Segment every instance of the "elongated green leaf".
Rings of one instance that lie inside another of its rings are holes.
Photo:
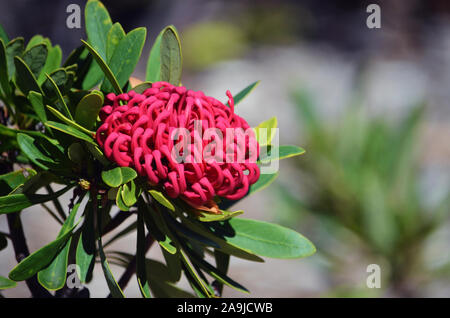
[[[81,126],[76,122],[66,117],[53,107],[47,105],[47,109],[52,113],[59,119],[68,125],[90,136],[91,136],[95,133]]]
[[[21,170],[14,171],[6,174],[0,175],[0,193],[3,195],[7,194],[18,187],[18,186],[23,185],[26,181],[37,173],[35,170],[31,169],[19,169]],[[6,189],[5,193],[3,193],[2,189]]]
[[[146,81],[154,82],[161,81],[167,81],[175,85],[179,85],[181,76],[182,66],[181,46],[176,29],[172,26],[168,26],[162,30],[156,39],[151,49],[147,63],[146,77]]]
[[[235,106],[241,102],[247,95],[251,93],[251,92],[255,87],[259,85],[260,81],[256,81],[245,88],[235,95],[233,96],[234,104]],[[226,105],[229,106],[228,102],[227,101]]]
[[[16,282],[9,279],[5,277],[1,276],[0,277],[0,290],[8,289],[13,288],[17,286],[17,284]]]
[[[146,74],[146,81],[152,82],[156,82],[161,81],[161,59],[160,48],[161,40],[162,36],[165,31],[165,29],[163,29],[159,34],[156,39],[152,47],[147,61]]]
[[[191,260],[199,266],[209,274],[220,282],[232,288],[245,293],[249,293],[248,289],[243,286],[227,276],[209,263],[204,260],[192,250],[186,250],[189,251],[188,255],[190,256]]]
[[[109,186],[113,188],[117,187],[130,181],[136,178],[137,174],[135,170],[131,168],[127,167],[117,167],[110,170],[102,171],[102,180]]]
[[[94,143],[93,138],[93,137],[88,135],[73,127],[60,123],[52,121],[46,121],[48,122],[44,124],[51,128],[56,129],[79,139],[84,140],[91,143]]]
[[[29,278],[48,266],[65,245],[71,236],[73,230],[78,224],[73,224],[77,210],[73,208],[72,210],[62,227],[58,236],[57,239],[41,248],[28,256],[17,265],[13,269],[9,274],[9,278],[15,281],[21,281]]]
[[[175,231],[175,232],[180,234],[187,238],[194,240],[208,246],[211,246],[215,248],[220,248],[220,245],[213,240],[203,235],[191,228],[187,224],[181,224],[175,220],[170,217],[168,217],[164,219],[166,219],[168,224],[177,231]]]
[[[73,120],[72,114],[71,114],[67,105],[57,84],[51,76],[47,75],[47,80],[50,82],[53,88],[57,95],[57,96],[62,108],[62,110],[67,117],[71,120]]]
[[[16,84],[26,97],[30,91],[35,91],[41,93],[42,92],[37,82],[35,77],[29,68],[26,64],[21,58],[16,56],[14,58],[14,62],[16,73]]]
[[[131,75],[140,57],[144,45],[146,34],[146,28],[137,28],[128,33],[119,43],[114,52],[109,63],[111,71],[114,74],[119,86],[123,87]],[[101,90],[109,92],[113,90],[112,82],[104,82]]]
[[[117,192],[116,195],[116,206],[122,211],[129,211],[129,206],[127,206],[123,200],[122,193],[122,191],[123,185],[119,187]]]
[[[268,187],[278,176],[278,172],[274,174],[261,174],[260,177],[257,182],[250,186],[250,189],[248,194],[246,195],[249,195],[264,189]]]
[[[85,219],[80,237],[78,243],[76,251],[76,263],[79,268],[79,278],[82,283],[86,283],[91,275],[95,264],[95,254],[96,250],[95,243],[94,217],[92,207],[92,201],[91,197],[86,206],[84,211]]]
[[[227,242],[243,248],[261,256],[276,258],[296,258],[309,256],[315,253],[316,249],[310,241],[300,234],[290,229],[278,225],[260,221],[240,218],[234,218],[228,221],[234,232],[225,234]]]
[[[110,65],[111,59],[114,53],[120,42],[126,35],[120,23],[114,23],[109,31],[107,36],[106,53],[106,59]]]
[[[173,205],[162,193],[162,192],[155,190],[150,190],[148,191],[154,199],[167,208],[172,211],[175,211],[175,207]]]
[[[9,96],[11,93],[11,89],[8,78],[8,69],[6,51],[6,47],[4,42],[0,37],[0,84],[3,91],[6,96]]]
[[[169,235],[170,230],[167,227],[164,221],[157,210],[150,210],[149,207],[140,196],[138,199],[138,208],[143,217],[148,230],[152,235],[153,238],[158,242],[160,246],[170,254],[174,254],[177,252],[177,248],[173,244],[171,239]]]
[[[181,262],[179,255],[170,253],[161,246],[161,250],[163,255],[169,272],[169,276],[171,281],[175,282],[179,281],[180,278],[182,273]]]
[[[117,94],[122,94],[123,92],[120,85],[119,85],[117,80],[109,67],[103,59],[95,49],[86,42],[82,40],[83,43],[89,51],[94,58],[95,60],[102,70]]]
[[[89,43],[97,50],[102,58],[106,58],[107,43],[107,39],[108,33],[112,27],[112,23],[111,19],[107,10],[104,6],[100,1],[91,0],[87,2],[85,9],[85,14],[86,32],[88,36]]]
[[[166,81],[170,83],[178,86],[181,80],[182,64],[181,46],[177,31],[174,26],[168,26],[165,30],[162,36],[160,45],[161,65],[161,80]]]
[[[78,104],[76,108],[75,115],[75,122],[88,129],[93,129],[98,115],[103,105],[103,96],[99,93],[94,92],[84,96]]]
[[[277,119],[275,116],[261,123],[256,127],[254,129],[255,135],[256,133],[256,138],[260,146],[270,145],[276,133],[277,123]]]
[[[147,276],[145,260],[145,243],[146,239],[145,236],[145,232],[144,219],[142,215],[143,211],[138,211],[137,232],[137,239],[136,262],[136,271],[138,283],[141,293],[144,298],[149,298],[151,297],[149,284]]]
[[[124,184],[121,188],[121,194],[123,202],[129,207],[133,206],[137,201],[137,200],[141,193],[141,191],[140,187],[137,187],[133,180],[132,180],[127,183]]]
[[[223,237],[217,235],[214,227],[218,222],[204,223],[204,224],[215,230],[213,231],[209,230],[198,222],[187,218],[182,216],[182,214],[178,214],[180,217],[182,222],[192,230],[205,237],[217,243],[221,248],[215,248],[225,253],[244,259],[257,262],[264,262],[264,260],[259,257],[248,250],[238,247],[224,240]]]
[[[60,46],[58,45],[51,47],[50,41],[47,42],[48,52],[48,56],[44,66],[38,78],[38,82],[41,86],[42,85],[46,79],[45,73],[46,74],[50,74],[55,70],[60,67],[62,60],[62,52]]]
[[[44,80],[42,84],[42,90],[45,96],[50,100],[57,99],[59,100],[58,92],[55,89],[55,83],[58,88],[59,92],[65,89],[65,86],[69,78],[66,69],[62,68],[54,70],[49,74],[54,83],[47,78],[48,74],[44,73]],[[62,110],[63,104],[57,106],[60,107],[61,111],[65,112],[65,110]]]
[[[38,44],[33,46],[25,51],[23,55],[23,60],[29,67],[35,78],[38,79],[41,72],[46,62],[48,54],[48,50],[47,45],[43,43]]]
[[[47,117],[44,105],[43,97],[40,93],[33,91],[31,91],[28,95],[28,99],[32,105],[33,109],[41,122],[44,123],[47,121]]]
[[[21,133],[17,133],[17,139],[19,146],[22,151],[31,161],[42,169],[47,170],[48,168],[44,163],[56,163],[53,159],[44,154],[35,144],[36,140],[31,136]]]
[[[97,241],[98,245],[98,249],[102,267],[106,281],[112,297],[117,298],[123,298],[125,297],[122,290],[115,279],[111,271],[109,264],[107,260],[103,249],[101,235],[99,235]],[[100,216],[98,216],[99,222],[100,225]]]
[[[24,39],[20,37],[15,39],[14,39],[6,45],[6,57],[7,61],[8,79],[11,80],[15,73],[15,68],[14,57],[16,56],[21,57],[24,50]]]
[[[202,211],[197,211],[198,215],[198,219],[203,222],[223,221],[242,214],[245,212],[241,210],[235,211],[230,211],[220,210],[221,214],[217,214],[209,213]]]
[[[52,194],[45,195],[37,194],[23,194],[25,193],[12,194],[5,196],[0,197],[0,214],[4,214],[9,213],[20,211],[33,205],[43,203],[54,199],[58,197],[68,191],[73,185],[69,185],[61,190]]]
[[[0,38],[5,44],[9,42],[9,38],[6,32],[2,26],[1,24],[0,26]]]
[[[207,297],[213,297],[214,295],[207,286],[207,285],[204,281],[196,272],[185,253],[181,249],[180,252],[181,259],[185,267],[185,273],[193,288],[195,290],[193,285],[191,284],[195,283],[200,289],[201,294],[206,296]],[[193,282],[190,281],[189,278],[192,278]]]
[[[65,244],[64,248],[59,252],[50,264],[44,269],[40,271],[37,276],[40,284],[48,290],[56,290],[60,289],[65,285],[67,274],[67,270],[69,251],[71,243],[71,238],[69,238]],[[81,197],[72,209],[57,238],[61,237],[67,230],[74,227],[75,219],[76,214],[83,198]]]
[[[44,37],[41,35],[37,34],[32,37],[26,46],[25,50],[27,51],[33,47],[34,46],[40,44],[44,42]]]
[[[264,156],[259,159],[261,163],[264,163],[269,162],[275,160],[279,160],[292,157],[301,155],[305,153],[304,149],[300,147],[292,145],[281,145],[283,146],[275,147],[270,147],[270,146],[266,148],[266,151],[260,151],[260,153],[264,153],[265,152]]]

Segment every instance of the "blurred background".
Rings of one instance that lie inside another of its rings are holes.
[[[135,72],[135,77],[144,78],[146,60],[154,39],[165,25],[174,24],[180,32],[183,52],[183,85],[223,100],[227,89],[235,93],[256,80],[261,80],[260,85],[235,110],[253,125],[277,115],[280,129],[280,144],[298,144],[307,150],[305,155],[280,162],[280,175],[272,187],[241,202],[234,207],[244,209],[248,217],[276,222],[299,231],[316,244],[318,251],[313,257],[297,260],[268,260],[262,264],[232,258],[229,275],[251,290],[250,297],[450,297],[450,2],[443,0],[398,0],[394,1],[234,0],[148,0],[103,1],[114,21],[119,21],[127,31],[139,26],[147,26],[148,36],[142,59]],[[24,36],[27,41],[35,34],[42,34],[61,46],[65,57],[85,38],[83,14],[81,29],[68,29],[66,7],[73,2],[79,4],[83,10],[85,1],[16,0],[0,2],[0,20],[10,37]],[[42,210],[23,212],[24,225],[31,251],[54,239],[58,227]],[[381,9],[381,29],[369,29],[366,25],[367,5],[377,3]],[[368,264],[379,264],[381,271],[381,288],[367,288]],[[103,297],[108,293],[100,268],[89,287],[93,297]],[[12,247],[0,252],[0,274],[6,275],[15,264]],[[135,236],[130,235],[110,248],[129,252],[134,250]],[[23,283],[17,288],[5,291],[4,296],[29,296]],[[129,297],[140,296],[134,279],[124,293]],[[226,288],[224,297],[240,297],[247,296]],[[147,256],[160,258],[159,251],[153,248]],[[6,219],[0,219],[0,230],[6,230]],[[123,269],[112,267],[118,277]]]

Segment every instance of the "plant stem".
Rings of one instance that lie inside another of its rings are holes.
[[[20,216],[19,212],[7,214],[8,225],[15,255],[17,262],[19,263],[30,254],[26,241]],[[25,281],[30,291],[33,298],[49,298],[53,296],[37,282],[37,275],[35,275]]]

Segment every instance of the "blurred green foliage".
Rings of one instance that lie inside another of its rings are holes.
[[[425,150],[420,145],[420,130],[425,108],[422,104],[414,107],[399,121],[390,120],[387,116],[371,116],[358,102],[346,107],[340,117],[325,121],[320,117],[316,106],[309,95],[303,92],[297,92],[294,97],[303,131],[302,137],[307,154],[302,160],[297,161],[303,193],[296,193],[284,186],[280,192],[285,205],[291,206],[290,222],[315,223],[308,228],[317,228],[318,223],[322,225],[322,230],[314,235],[318,249],[337,271],[352,258],[360,261],[359,256],[363,254],[367,261],[375,261],[383,267],[383,286],[392,294],[404,296],[420,296],[419,285],[438,275],[427,268],[424,256],[427,240],[448,219],[450,193],[440,202],[430,207],[421,191],[421,179],[420,154]],[[365,278],[359,286],[354,286],[355,290],[365,286]],[[343,295],[355,295],[347,289]]]

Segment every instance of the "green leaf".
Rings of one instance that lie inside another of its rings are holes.
[[[230,260],[230,255],[226,253],[224,253],[218,250],[214,250],[214,256],[216,264],[217,270],[223,273],[227,273],[228,271],[229,264]],[[223,284],[219,282],[218,291],[219,291],[219,295],[222,295],[223,288]]]
[[[119,85],[117,80],[109,67],[103,59],[95,49],[86,42],[82,40],[83,43],[89,51],[96,61],[102,70],[117,94],[122,94],[123,92],[120,85]]]
[[[130,207],[134,205],[137,201],[137,198],[141,195],[141,191],[140,187],[137,187],[133,180],[132,180],[127,183],[124,184],[121,188],[121,193],[122,199],[126,206]]]
[[[148,205],[145,202],[142,197],[138,197],[138,208],[140,212],[143,215],[145,223],[149,232],[152,233],[152,236],[159,244],[164,250],[171,254],[175,254],[177,252],[177,248],[173,244],[171,239],[169,235],[170,232],[160,214],[159,210],[150,210]]]
[[[59,253],[71,236],[73,231],[77,224],[73,224],[76,215],[77,209],[73,208],[63,225],[58,235],[57,239],[41,248],[28,256],[17,265],[13,269],[9,274],[9,278],[15,281],[22,281],[32,277],[32,276],[48,266]]]
[[[78,104],[76,108],[75,115],[75,122],[88,129],[93,129],[95,125],[99,112],[103,105],[103,95],[99,92],[95,91],[91,93],[84,96]]]
[[[137,238],[136,261],[136,272],[138,283],[141,293],[144,298],[151,298],[149,284],[147,276],[145,260],[145,253],[146,255],[145,247],[145,243],[146,239],[145,234],[145,229],[143,215],[142,216],[143,211],[138,211],[137,230]]]
[[[123,186],[120,186],[116,194],[116,206],[122,211],[129,211],[129,206],[127,206],[123,200],[122,195],[121,196]]]
[[[44,42],[44,37],[42,35],[36,34],[38,35],[35,35],[31,38],[26,47],[25,50],[28,50],[34,46],[43,42]]]
[[[26,97],[30,91],[35,91],[41,93],[42,92],[37,82],[35,77],[29,68],[26,64],[21,58],[16,56],[14,58],[14,62],[16,73],[16,84]]]
[[[21,133],[17,133],[17,141],[21,150],[31,161],[42,169],[47,170],[48,168],[44,163],[56,163],[53,159],[44,154],[35,144],[36,140],[34,137]]]
[[[52,113],[59,119],[68,125],[90,136],[91,136],[95,133],[94,132],[87,129],[79,125],[79,124],[72,120],[66,117],[53,107],[47,105],[47,109]]]
[[[100,257],[102,267],[106,281],[112,297],[117,298],[123,298],[125,297],[122,290],[115,279],[111,271],[109,264],[107,260],[103,249],[101,235],[99,235],[97,239],[99,255]],[[100,214],[97,215],[99,227],[101,228],[101,219]]]
[[[220,248],[220,246],[216,241],[211,239],[208,237],[201,234],[193,228],[189,227],[189,223],[182,224],[170,217],[165,218],[171,226],[175,229],[175,232],[180,234],[189,239],[191,239],[207,246],[211,246],[215,248]]]
[[[245,212],[242,210],[234,211],[230,211],[220,210],[221,214],[208,213],[204,211],[198,210],[196,211],[198,214],[197,218],[201,221],[204,222],[209,222],[222,221],[227,220],[233,217],[243,214]]]
[[[6,96],[9,96],[11,93],[11,88],[8,79],[8,68],[7,63],[6,48],[4,43],[2,39],[0,39],[0,84],[3,91]]]
[[[17,284],[16,282],[9,279],[5,277],[1,276],[0,277],[0,290],[8,289],[13,288],[17,286]]]
[[[92,199],[90,198],[86,205],[84,212],[85,219],[80,237],[77,245],[76,254],[76,263],[79,268],[79,273],[78,271],[79,278],[82,283],[86,283],[91,275],[94,268],[95,262],[95,254],[96,250],[95,243],[94,217],[92,206]]]
[[[161,40],[160,46],[161,64],[161,80],[168,82],[174,85],[179,85],[181,80],[182,64],[181,45],[177,31],[174,26],[168,26],[163,33]]]
[[[192,261],[198,265],[205,271],[220,282],[232,288],[245,293],[249,293],[249,291],[243,286],[227,276],[209,263],[204,260],[197,254],[191,249],[186,249],[190,252],[188,254]]]
[[[137,28],[128,33],[119,43],[114,52],[109,63],[111,71],[114,74],[119,86],[123,87],[129,79],[140,58],[146,37],[146,28]],[[113,90],[113,87],[110,82],[104,82],[101,90],[109,92]]]
[[[28,179],[37,174],[35,170],[27,168],[28,169],[22,169],[5,174],[1,175],[0,176],[0,189],[4,189],[7,191],[4,194],[7,194],[21,185],[23,185]],[[0,191],[0,192],[3,195],[3,191]]]
[[[135,91],[137,93],[141,94],[147,89],[152,87],[152,83],[150,82],[144,82],[132,88],[131,90]]]
[[[122,39],[125,38],[126,34],[123,29],[119,22],[115,22],[112,26],[108,33],[107,37],[106,52],[106,59],[110,65],[110,62],[114,52]]]
[[[256,138],[260,146],[270,145],[276,133],[277,123],[277,119],[275,116],[261,123],[256,127],[254,129],[255,135],[256,133]]]
[[[6,55],[7,63],[8,77],[9,81],[14,75],[16,70],[15,69],[14,57],[16,56],[21,57],[24,50],[24,39],[20,37],[15,39],[14,39],[6,45]]]
[[[88,38],[89,43],[97,50],[102,58],[106,58],[107,46],[107,41],[108,33],[112,27],[112,23],[111,19],[107,10],[104,6],[100,1],[91,0],[86,3],[85,9],[85,15],[86,31]]]
[[[60,251],[50,264],[44,269],[40,271],[37,275],[39,283],[48,290],[58,290],[65,286],[66,281],[69,251],[71,243],[71,238],[69,238],[65,244],[64,248]],[[76,214],[83,198],[82,196],[74,206],[62,228],[57,238],[61,237],[70,228],[74,228],[75,218]]]
[[[44,73],[44,80],[41,87],[44,94],[49,100],[53,100],[56,98],[59,100],[58,92],[55,89],[55,83],[58,88],[60,93],[64,89],[69,77],[65,68],[60,68],[55,70],[49,74],[54,83],[47,78],[48,74]],[[59,107],[63,107],[63,105],[58,105]],[[66,110],[61,110],[64,111]]]
[[[47,74],[46,74],[48,82],[49,81],[57,95],[57,96],[62,108],[62,110],[65,114],[70,120],[73,120],[72,114],[70,112],[65,101],[59,88],[57,84],[52,77]]]
[[[182,216],[182,214],[179,214],[182,222],[192,230],[205,237],[217,243],[221,248],[215,248],[225,253],[244,259],[257,262],[264,262],[264,260],[257,256],[253,254],[248,250],[246,250],[231,244],[224,240],[223,237],[218,235],[215,227],[221,223],[216,222],[204,223],[206,226],[196,221],[187,218]],[[213,229],[213,231],[210,230]]]
[[[49,127],[60,131],[77,138],[94,144],[94,142],[93,137],[90,136],[71,126],[66,125],[61,123],[52,121],[48,121],[48,122],[44,124]]]
[[[255,87],[259,85],[260,81],[256,81],[245,88],[235,95],[233,96],[234,104],[235,106],[241,102],[247,95],[251,93],[251,92]],[[226,105],[229,106],[228,102],[227,101]]]
[[[35,78],[38,79],[41,72],[45,64],[47,59],[48,53],[47,45],[43,43],[40,43],[26,50],[23,55],[23,60],[29,67]]]
[[[257,182],[250,186],[250,189],[247,195],[249,195],[264,189],[268,187],[278,176],[278,171],[277,173],[271,174],[261,174],[260,177]]]
[[[117,187],[130,181],[136,178],[137,174],[135,170],[131,168],[127,167],[117,167],[110,170],[102,171],[102,180],[109,186],[113,188]]]
[[[151,49],[147,63],[146,77],[146,81],[154,82],[161,81],[167,81],[175,85],[179,85],[181,76],[182,66],[181,46],[176,29],[172,26],[168,26],[162,30],[156,39]]]
[[[45,73],[46,74],[50,74],[55,70],[60,67],[62,60],[62,52],[60,47],[61,46],[57,45],[53,47],[52,48],[49,40],[47,44],[48,50],[48,54],[47,59],[43,68],[38,78],[38,82],[41,86],[46,79]]]
[[[240,218],[234,218],[228,221],[233,230],[232,233],[225,233],[226,241],[240,247],[250,251],[258,255],[274,258],[293,258],[306,257],[314,254],[316,250],[314,246],[310,241],[300,234],[290,229],[278,225],[260,221]]]
[[[292,157],[301,155],[305,153],[304,149],[300,147],[292,145],[281,145],[283,146],[275,147],[270,147],[272,146],[267,147],[265,153],[261,150],[260,153],[264,153],[264,156],[259,158],[260,163],[265,163],[270,162],[275,160],[279,160]]]
[[[200,286],[200,292],[207,297],[212,297],[214,296],[207,286],[207,284],[199,276],[195,271],[195,270],[192,265],[189,261],[185,253],[181,250],[180,249],[180,253],[181,259],[185,267],[185,271],[186,275],[188,275],[193,279],[194,283],[198,285],[199,288]],[[188,279],[190,282],[192,287],[192,282]]]
[[[43,97],[40,93],[33,91],[31,91],[28,95],[28,99],[30,102],[32,106],[34,111],[38,117],[41,122],[44,123],[47,121],[47,117],[44,105]]]
[[[41,195],[43,194],[23,194],[25,193],[12,194],[0,197],[0,214],[12,213],[20,211],[33,205],[43,203],[54,199],[58,197],[68,191],[73,186],[68,184],[68,186],[59,191],[58,191],[53,194]]]
[[[175,211],[175,207],[174,206],[162,193],[162,192],[155,190],[149,190],[148,192],[150,193],[152,197],[162,205],[172,211]]]
[[[0,24],[0,38],[4,43],[8,43],[9,42],[9,38],[6,32],[2,26]]]

